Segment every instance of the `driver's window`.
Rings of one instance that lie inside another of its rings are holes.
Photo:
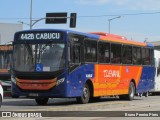
[[[71,63],[80,63],[80,46],[78,45],[71,45],[70,49],[70,53]]]

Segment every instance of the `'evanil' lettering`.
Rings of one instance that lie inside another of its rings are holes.
[[[104,70],[104,77],[120,77],[120,71],[118,70]]]

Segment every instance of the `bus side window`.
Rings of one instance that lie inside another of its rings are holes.
[[[98,61],[101,63],[109,63],[110,61],[110,44],[109,43],[99,42],[98,45],[98,54],[99,52],[98,57]]]
[[[150,49],[150,63],[153,67],[154,64],[154,60],[152,59],[154,58],[153,55],[154,57],[153,49]]]
[[[85,62],[97,62],[97,41],[89,40],[85,40],[84,43],[84,50]]]
[[[116,63],[117,64],[121,63],[121,45],[119,44],[111,44],[111,63]]]
[[[70,52],[71,63],[80,63],[80,46],[78,45],[71,45],[70,49],[71,47]]]
[[[150,49],[148,47],[146,50],[146,63],[145,61],[146,65],[150,65],[151,64],[150,57]]]
[[[143,48],[142,51],[142,55],[143,65],[150,65],[151,64],[150,57],[150,49],[148,48]]]
[[[131,64],[132,62],[132,53],[131,55],[132,51],[132,47],[131,46],[123,45],[122,48],[122,63],[125,64]]]
[[[141,48],[139,47],[133,47],[133,64],[136,65],[141,65]]]

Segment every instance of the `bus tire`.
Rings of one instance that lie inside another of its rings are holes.
[[[135,93],[135,84],[132,82],[130,82],[128,94],[126,95],[121,95],[118,97],[122,100],[127,100],[132,101],[134,99]]]
[[[143,94],[145,95],[143,96],[148,97],[149,96],[149,92],[147,92]]]
[[[130,81],[129,92],[127,96],[127,100],[133,101],[132,100],[134,99],[135,93],[135,85],[132,81],[131,83]]]
[[[81,104],[85,104],[89,102],[90,98],[90,89],[88,85],[89,84],[85,84],[83,89],[83,93],[81,97],[77,97],[77,102]]]
[[[89,102],[95,102],[100,101],[100,97],[91,97]]]
[[[12,98],[19,98],[19,96],[15,95],[11,95]]]
[[[35,100],[38,105],[46,105],[49,99],[47,98],[36,98]]]
[[[127,98],[127,96],[125,95],[119,95],[119,99],[122,100],[126,100]]]

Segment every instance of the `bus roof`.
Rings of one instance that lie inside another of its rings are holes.
[[[85,36],[92,39],[98,40],[102,40],[112,42],[127,44],[133,45],[144,46],[153,47],[153,45],[144,43],[143,42],[139,42],[127,39],[126,37],[113,34],[110,34],[102,32],[95,32],[87,33],[74,31],[70,30],[62,29],[34,29],[30,30],[25,30],[17,32],[17,33],[24,32],[31,32],[31,31],[33,32],[38,31],[36,32],[41,31],[57,31],[64,32],[68,34],[71,33]]]
[[[74,31],[70,30],[62,29],[34,29],[30,30],[24,30],[16,32],[17,33],[26,32],[30,32],[30,31],[34,32],[38,31],[36,32],[41,31],[57,31],[64,32],[68,34],[71,33],[81,35],[94,39],[99,39],[100,36],[95,34],[87,33]]]
[[[92,34],[96,34],[101,36],[100,37],[99,39],[101,40],[113,42],[127,44],[135,45],[144,46],[148,46],[146,43],[140,42],[135,41],[127,39],[126,37],[112,34],[110,34],[102,32],[92,32]]]

